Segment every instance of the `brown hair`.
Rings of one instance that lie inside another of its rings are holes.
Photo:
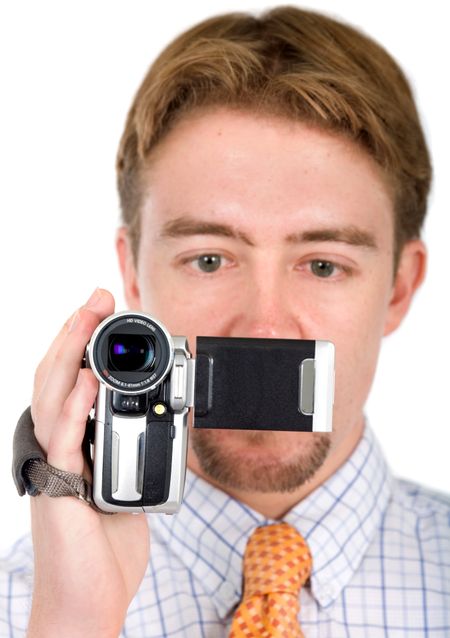
[[[426,210],[426,202],[431,180],[431,167],[428,151],[410,87],[401,69],[383,48],[358,30],[321,14],[292,7],[278,7],[257,17],[242,13],[231,13],[206,20],[180,35],[160,54],[146,75],[129,111],[117,158],[118,184],[123,220],[128,227],[135,259],[139,248],[140,211],[143,188],[141,181],[150,153],[180,117],[196,108],[220,105],[299,120],[347,136],[366,149],[383,170],[393,188],[395,215],[395,269],[405,241],[419,236]]]

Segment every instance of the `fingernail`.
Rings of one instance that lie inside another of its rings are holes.
[[[79,317],[79,311],[77,311],[74,315],[71,322],[69,329],[69,332],[72,332],[75,328],[78,323]]]
[[[96,305],[100,299],[102,295],[99,288],[98,289],[97,287],[88,300],[86,304],[86,307],[92,307]]]

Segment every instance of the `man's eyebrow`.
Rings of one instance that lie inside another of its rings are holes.
[[[223,223],[200,220],[190,216],[182,216],[167,222],[163,225],[160,235],[161,238],[174,238],[197,235],[215,235],[239,240],[250,246],[256,245],[244,232],[236,230],[233,226]],[[339,228],[322,228],[298,232],[289,235],[284,239],[288,243],[293,244],[319,242],[340,242],[352,245],[376,249],[377,245],[373,234],[357,227],[352,225]]]
[[[325,228],[321,229],[304,231],[297,233],[291,234],[286,237],[286,241],[293,244],[307,242],[340,242],[352,245],[376,249],[378,248],[374,235],[372,233],[351,225],[339,228]]]
[[[245,233],[238,231],[231,226],[227,224],[198,220],[189,216],[185,216],[174,219],[168,222],[163,225],[160,235],[163,238],[173,238],[196,235],[216,235],[239,240],[251,246],[255,245]]]

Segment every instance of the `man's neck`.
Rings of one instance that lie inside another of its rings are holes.
[[[190,449],[188,459],[188,466],[194,473],[239,501],[247,505],[267,518],[276,520],[280,519],[298,503],[306,497],[333,475],[350,457],[360,440],[364,430],[364,420],[362,417],[359,422],[344,439],[337,441],[333,440],[331,451],[322,465],[312,478],[291,492],[260,492],[235,489],[222,485],[213,480],[202,471],[194,452]]]

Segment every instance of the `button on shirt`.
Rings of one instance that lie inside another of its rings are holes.
[[[301,591],[300,624],[306,638],[450,638],[450,497],[426,489],[412,483],[392,478],[374,434],[367,425],[362,438],[351,456],[334,475],[291,510],[283,519],[298,529],[309,545],[313,558],[313,568],[310,581]],[[240,602],[242,591],[242,559],[248,538],[257,526],[271,521],[188,472],[184,502],[179,513],[173,516],[149,515],[151,534],[151,562],[138,592],[130,606],[120,638],[227,638],[234,610]],[[26,537],[17,543],[2,562],[0,586],[0,637],[24,637],[31,600],[32,572],[32,547],[30,538]]]

